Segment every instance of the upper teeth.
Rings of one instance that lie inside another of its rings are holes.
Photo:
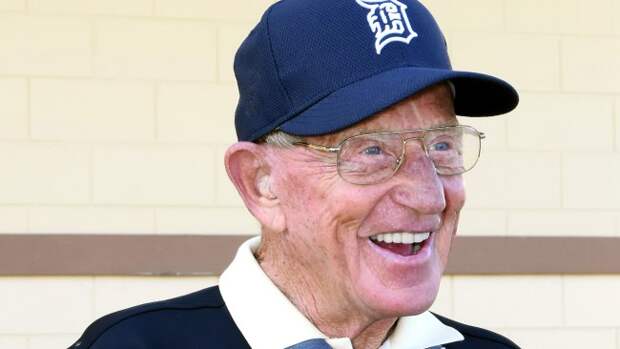
[[[430,232],[419,233],[401,232],[396,232],[394,233],[388,233],[375,235],[370,237],[372,240],[381,242],[392,243],[401,243],[405,244],[418,243],[422,242],[429,238]]]

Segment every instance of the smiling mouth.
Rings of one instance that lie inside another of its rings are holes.
[[[393,253],[403,256],[409,256],[416,255],[426,244],[432,232],[421,232],[417,233],[409,232],[393,232],[391,233],[384,233],[371,236],[370,239],[374,244]]]

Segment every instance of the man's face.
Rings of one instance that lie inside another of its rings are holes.
[[[301,147],[277,150],[278,164],[275,169],[274,190],[281,202],[287,229],[278,239],[284,239],[287,258],[293,258],[304,267],[304,278],[319,300],[325,297],[334,301],[345,311],[356,311],[374,319],[420,313],[428,309],[436,297],[442,273],[446,264],[452,239],[456,231],[459,213],[464,204],[465,194],[461,176],[438,176],[431,162],[422,152],[419,143],[412,142],[407,147],[406,161],[391,179],[381,183],[369,185],[357,185],[346,182],[338,175],[334,154],[322,153]],[[361,123],[335,134],[307,139],[311,143],[332,146],[349,136],[370,131],[392,131],[425,128],[457,124],[449,89],[444,85],[437,85],[422,92]],[[432,233],[416,255],[402,255],[371,240],[371,236],[393,232]]]

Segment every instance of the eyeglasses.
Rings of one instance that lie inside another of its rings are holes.
[[[472,169],[478,161],[481,149],[481,140],[485,138],[484,133],[478,131],[470,126],[459,125],[433,128],[392,132],[378,132],[358,134],[347,138],[334,147],[312,144],[302,141],[294,143],[304,147],[323,152],[337,153],[337,167],[339,175],[346,181],[353,184],[367,185],[379,183],[387,180],[393,176],[405,161],[406,145],[412,141],[421,146],[424,153],[432,162],[438,175],[448,176],[462,174]]]

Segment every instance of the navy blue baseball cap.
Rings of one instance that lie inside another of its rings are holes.
[[[276,129],[298,136],[313,136],[335,132],[357,123],[426,88],[443,81],[451,81],[456,93],[454,102],[456,114],[463,116],[491,116],[509,112],[517,106],[519,98],[515,89],[505,81],[485,74],[452,70],[445,39],[432,15],[420,2],[413,0],[283,0],[271,5],[237,51],[234,65],[240,96],[235,117],[237,136],[240,141],[255,141]]]

